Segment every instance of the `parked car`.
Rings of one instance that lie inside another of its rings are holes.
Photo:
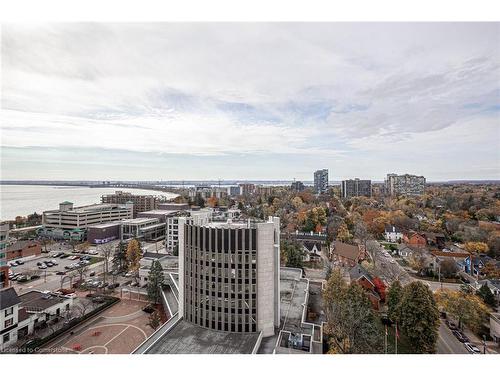
[[[20,260],[18,260],[16,261],[18,265],[20,265],[24,264],[24,261]]]
[[[66,258],[70,257],[70,255],[65,253],[59,257],[62,258]]]
[[[48,267],[44,264],[41,265],[37,267],[40,269],[45,269]]]
[[[11,267],[17,267],[18,265],[18,264],[14,262],[10,262],[9,265]]]
[[[133,275],[133,273],[132,272],[128,272],[123,276],[128,277],[134,276]]]
[[[40,266],[43,264],[41,262],[36,262],[38,263],[35,265]]]
[[[96,273],[93,271],[89,273],[90,278],[91,277],[94,277]]]
[[[456,324],[448,320],[447,319],[446,324],[451,330],[457,330],[458,326],[457,328]]]
[[[469,341],[469,339],[463,334],[459,331],[457,330],[453,330],[452,332],[455,337],[461,342],[464,343]]]
[[[58,265],[58,262],[54,260],[53,260],[50,262],[54,265]]]
[[[92,249],[88,251],[88,254],[95,255],[99,254],[98,253],[96,250]]]
[[[64,271],[60,271],[56,272],[56,275],[64,275],[67,273]]]
[[[131,283],[130,286],[134,287],[138,286],[138,282],[135,281]]]
[[[468,342],[464,343],[464,345],[469,352],[469,353],[474,354],[481,354],[481,351],[474,345]]]

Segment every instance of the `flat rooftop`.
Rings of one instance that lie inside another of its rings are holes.
[[[140,215],[171,215],[176,213],[180,211],[176,210],[167,210],[155,209],[157,210],[144,211],[137,214]]]
[[[251,354],[258,339],[259,333],[236,333],[222,332],[204,328],[190,323],[184,320],[180,320],[171,330],[157,341],[152,347],[147,350],[146,354]]]
[[[310,327],[302,327],[302,319],[305,309],[307,303],[306,294],[308,291],[308,280],[303,278],[300,269],[280,268],[280,311],[281,315],[280,320],[282,330],[289,331],[294,333],[311,334],[311,330]]]
[[[140,225],[138,224],[157,223],[159,219],[155,218],[139,217],[137,218],[129,219],[125,219],[120,222],[123,224],[135,224]]]
[[[28,310],[33,309],[39,309],[44,310],[50,307],[58,304],[67,301],[67,299],[58,296],[45,294],[39,291],[30,291],[19,296],[21,302],[20,307],[26,307]]]
[[[88,226],[88,228],[93,228],[102,229],[117,226],[121,225],[121,222],[117,221],[113,221],[115,222],[109,222],[97,224],[93,224]]]

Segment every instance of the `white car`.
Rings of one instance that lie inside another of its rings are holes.
[[[95,250],[90,250],[89,249],[88,254],[92,255],[96,255],[99,253]]]
[[[396,263],[394,259],[391,259],[390,262],[391,264],[395,264]]]
[[[481,354],[481,351],[474,345],[470,343],[467,342],[463,344],[469,352],[469,353],[474,354]]]

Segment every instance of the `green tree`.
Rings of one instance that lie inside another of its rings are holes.
[[[157,260],[153,260],[148,276],[147,291],[149,300],[154,303],[158,303],[160,299],[161,292],[162,286],[164,279],[163,269],[160,262]]]
[[[402,297],[402,293],[403,289],[399,281],[395,280],[391,285],[388,291],[387,296],[388,318],[395,322],[398,318],[399,305]]]
[[[377,324],[375,315],[373,311],[371,303],[362,287],[356,283],[347,286],[339,270],[334,270],[327,282],[326,288],[323,292],[323,299],[328,322],[326,326],[325,332],[329,337],[329,341],[331,348],[330,352],[353,353],[380,353],[382,349],[381,332]]]
[[[283,241],[281,244],[281,259],[283,260],[286,267],[299,268],[303,268],[303,260],[304,252],[301,245],[299,243],[291,241]]]
[[[489,287],[485,284],[483,284],[480,289],[476,292],[476,295],[480,297],[483,301],[483,302],[491,307],[496,307],[497,304],[494,296]]]
[[[417,353],[434,353],[438,336],[439,320],[439,312],[434,297],[428,286],[418,281],[406,285],[403,289],[397,315],[398,325],[403,333],[413,345],[413,350]]]

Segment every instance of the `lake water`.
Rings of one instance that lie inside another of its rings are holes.
[[[135,194],[158,195],[164,196],[168,199],[174,198],[177,194],[139,189],[113,188],[100,188],[57,186],[14,185],[0,185],[0,220],[13,220],[17,216],[26,216],[35,212],[40,214],[44,211],[49,210],[58,209],[60,202],[67,201],[73,202],[75,206],[79,206],[100,203],[101,194],[111,194],[115,191],[118,190]]]

